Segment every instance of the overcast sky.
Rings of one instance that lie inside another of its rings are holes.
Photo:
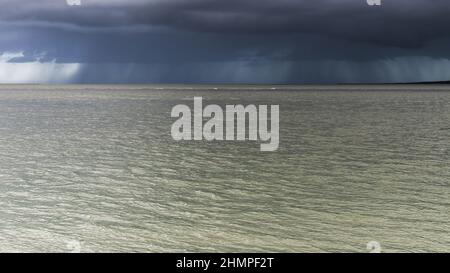
[[[382,0],[382,6],[370,6],[362,0],[81,0],[81,6],[69,6],[65,0],[0,0],[0,82],[105,83],[341,83],[435,81],[450,80],[450,2],[446,0]]]

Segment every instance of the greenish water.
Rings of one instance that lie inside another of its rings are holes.
[[[174,251],[305,252],[367,252],[366,245],[369,241],[378,241],[385,252],[450,251],[450,88],[443,86],[426,87],[390,86],[287,87],[235,86],[231,88],[207,86],[2,86],[0,93],[0,251],[62,251],[79,250],[83,252],[113,251],[160,252]],[[171,124],[170,111],[174,105],[191,103],[194,96],[202,96],[205,104],[280,104],[280,146],[278,152],[262,153],[256,142],[174,142],[170,135]]]

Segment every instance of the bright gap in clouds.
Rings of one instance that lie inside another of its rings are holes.
[[[56,63],[55,61],[49,62],[40,62],[38,56],[34,61],[21,63],[17,62],[11,62],[15,59],[24,57],[23,52],[4,52],[0,54],[0,83],[9,83],[7,84],[16,83],[70,83],[81,69],[81,64],[75,63]]]

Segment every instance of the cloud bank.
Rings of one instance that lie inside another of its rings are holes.
[[[0,82],[9,84],[22,83],[66,83],[71,82],[80,70],[81,66],[80,64],[60,64],[53,62],[46,62],[42,63],[38,60],[31,62],[19,63],[11,62],[12,60],[24,57],[23,52],[5,52],[0,54]]]
[[[65,0],[20,0],[2,0],[0,12],[0,52],[23,52],[23,56],[1,61],[0,81],[42,78],[49,81],[72,82],[230,82],[263,83],[270,81],[281,83],[292,83],[426,81],[450,79],[447,74],[450,55],[450,31],[448,31],[450,6],[449,0],[409,0],[383,1],[380,7],[369,7],[364,0],[120,0],[83,0],[81,6],[68,6]],[[36,61],[36,55],[40,52],[47,53]]]

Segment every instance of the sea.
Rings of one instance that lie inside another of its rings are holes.
[[[450,85],[371,85],[303,86],[212,85],[1,85],[0,90],[0,252],[371,252],[450,252]],[[279,105],[279,149],[273,152],[261,152],[260,143],[253,141],[176,141],[171,137],[172,109],[177,104],[192,105],[194,97],[203,97],[203,104],[234,105]]]

